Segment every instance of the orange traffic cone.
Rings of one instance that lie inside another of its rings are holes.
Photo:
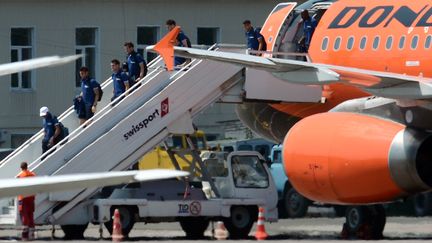
[[[229,234],[222,221],[218,221],[216,224],[216,228],[214,234],[215,238],[218,240],[226,240],[228,238]]]
[[[122,241],[124,237],[122,233],[122,229],[120,217],[120,214],[118,209],[115,209],[113,219],[113,225],[112,236],[112,240],[116,242]]]
[[[265,240],[268,236],[268,235],[265,230],[264,221],[265,220],[264,215],[264,208],[260,207],[259,210],[257,225],[257,230],[255,234],[255,238],[258,240]]]

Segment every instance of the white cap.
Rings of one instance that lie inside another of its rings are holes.
[[[40,108],[40,116],[42,117],[46,115],[49,111],[48,107],[44,107],[46,106]]]

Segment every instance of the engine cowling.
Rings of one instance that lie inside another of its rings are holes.
[[[285,171],[290,181],[299,192],[310,199],[326,203],[349,204],[365,204],[391,201],[412,194],[428,190],[432,187],[432,138],[430,133],[409,129],[401,124],[378,118],[359,114],[347,113],[322,113],[305,118],[292,127],[285,138],[283,155]]]

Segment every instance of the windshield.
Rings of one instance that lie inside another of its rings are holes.
[[[268,176],[261,162],[257,156],[232,156],[232,169],[234,182],[236,187],[249,188],[264,188],[268,187],[269,183]]]

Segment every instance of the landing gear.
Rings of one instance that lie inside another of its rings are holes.
[[[385,225],[386,221],[386,217],[385,212],[383,205],[373,205],[371,206],[351,206],[347,207],[346,212],[346,221],[343,226],[343,229],[341,234],[342,238],[348,239],[349,238],[355,238],[367,240],[374,240],[383,238],[383,232]]]

